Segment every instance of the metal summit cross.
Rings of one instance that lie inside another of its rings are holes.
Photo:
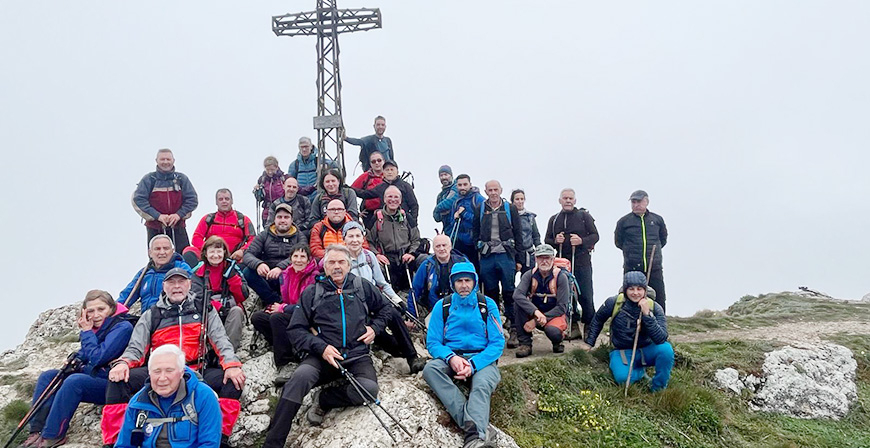
[[[314,118],[314,127],[318,133],[317,153],[318,163],[317,174],[319,179],[323,165],[322,161],[327,154],[327,144],[335,149],[335,160],[341,168],[342,173],[346,175],[342,138],[339,130],[343,128],[341,98],[341,86],[339,66],[339,49],[338,34],[382,28],[380,10],[376,8],[338,9],[335,0],[317,0],[317,9],[313,11],[272,17],[272,30],[278,36],[317,35],[317,81],[318,95],[317,114]]]

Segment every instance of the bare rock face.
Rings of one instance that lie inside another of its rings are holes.
[[[868,293],[864,295],[861,300],[863,302],[870,302],[870,293]]]
[[[723,390],[729,390],[739,395],[745,387],[746,387],[739,377],[739,372],[733,368],[726,368],[717,371],[714,376],[714,379],[718,387]]]
[[[378,374],[382,406],[402,422],[413,436],[408,438],[381,409],[375,409],[399,441],[396,445],[368,408],[360,407],[333,410],[328,413],[322,426],[313,428],[305,419],[312,393],[308,396],[293,425],[287,446],[324,447],[441,447],[462,446],[462,435],[420,376],[409,376],[406,362],[376,351],[373,356],[373,363]],[[0,354],[0,376],[7,380],[0,388],[0,408],[15,399],[31,401],[12,384],[34,383],[42,371],[58,368],[69,353],[79,349],[78,331],[74,323],[79,311],[79,303],[43,312],[29,330],[25,341],[15,349]],[[272,385],[276,376],[290,376],[295,369],[295,364],[276,370],[271,353],[265,351],[263,342],[251,345],[252,328],[244,328],[239,352],[247,378],[245,389],[241,398],[241,412],[230,441],[233,446],[243,448],[259,446],[269,424],[274,404],[281,392]],[[70,424],[69,441],[65,446],[72,448],[97,447],[102,445],[100,429],[101,407],[82,403]],[[498,447],[517,447],[516,442],[497,429]],[[418,346],[418,353],[426,353],[422,346]]]
[[[847,414],[851,405],[857,400],[857,390],[855,380],[857,364],[848,348],[833,344],[824,344],[816,347],[799,348],[788,346],[767,354],[763,366],[764,384],[751,402],[751,406],[758,410],[781,413],[800,418],[824,418],[839,419]]]

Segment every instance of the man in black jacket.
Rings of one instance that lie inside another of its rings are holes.
[[[655,290],[655,301],[665,310],[666,297],[662,264],[662,248],[667,242],[668,232],[663,218],[659,215],[651,212],[647,209],[649,202],[648,194],[642,190],[637,190],[630,195],[632,212],[621,218],[617,223],[615,231],[615,246],[622,250],[624,258],[624,272],[636,271],[647,272],[649,268],[649,258],[654,246],[656,247],[649,279],[649,286]]]
[[[600,238],[593,218],[585,208],[575,208],[576,200],[575,190],[566,187],[560,193],[559,202],[562,208],[560,212],[549,219],[544,242],[556,248],[559,257],[566,258],[571,262],[573,274],[577,281],[580,291],[580,303],[582,315],[578,317],[575,312],[572,321],[572,327],[568,339],[575,339],[583,335],[595,312],[593,292],[593,271],[591,261],[591,252]],[[582,322],[584,326],[584,332],[580,331],[578,322]]]
[[[480,275],[485,295],[491,298],[498,304],[503,305],[509,336],[507,343],[507,348],[516,348],[519,344],[515,327],[513,294],[515,289],[515,274],[520,270],[523,255],[516,248],[522,237],[522,226],[518,209],[500,196],[503,189],[497,180],[490,180],[485,185],[485,191],[488,198],[475,212],[473,227],[473,241],[477,241],[478,250],[480,255]],[[504,303],[499,300],[499,282]]]
[[[279,448],[284,446],[293,419],[299,410],[304,397],[316,385],[329,383],[340,377],[338,363],[352,373],[361,386],[373,396],[378,394],[377,378],[369,353],[369,347],[376,335],[383,332],[391,311],[377,288],[371,283],[349,273],[352,256],[345,246],[332,245],[327,248],[323,261],[325,274],[303,292],[297,309],[292,316],[288,329],[292,345],[308,353],[284,387],[266,436],[263,448]],[[362,405],[364,400],[350,383],[319,390],[313,397],[313,406],[306,416],[310,424],[319,425],[326,411],[333,408]],[[312,334],[311,328],[317,329],[317,335]],[[373,316],[367,324],[368,315]]]
[[[244,254],[243,259],[244,268],[243,273],[250,288],[256,292],[265,306],[281,302],[280,287],[279,279],[281,272],[289,266],[292,247],[300,243],[307,244],[307,237],[293,225],[292,208],[289,204],[280,204],[276,206],[275,222],[256,236]]]

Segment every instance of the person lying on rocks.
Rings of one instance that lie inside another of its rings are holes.
[[[185,354],[177,345],[167,344],[159,347],[152,352],[148,362],[148,383],[132,397],[125,413],[116,448],[162,447],[183,448],[218,448],[221,444],[221,409],[217,397],[208,385],[200,380],[196,373],[185,365]]]
[[[113,445],[117,440],[130,397],[144,386],[149,375],[148,368],[144,366],[151,349],[181,341],[186,364],[192,368],[200,370],[204,382],[217,392],[222,414],[221,446],[228,446],[228,440],[240,411],[240,399],[246,378],[240,361],[227,337],[223,324],[211,304],[207,307],[206,320],[203,320],[203,300],[191,291],[190,273],[183,268],[174,268],[167,273],[163,283],[163,292],[157,304],[142,314],[134,328],[130,341],[121,357],[114,361],[109,376],[110,383],[106,391],[106,405],[103,409],[101,425],[104,447]],[[207,352],[210,347],[216,352],[218,366],[208,365]],[[205,348],[201,343],[204,326],[206,333]]]
[[[287,330],[293,346],[308,353],[283,388],[263,444],[264,448],[280,448],[284,446],[294,418],[302,406],[303,399],[313,387],[331,382],[341,377],[339,364],[353,375],[361,386],[373,396],[378,394],[377,376],[371,359],[369,346],[378,334],[384,331],[391,309],[375,286],[350,272],[352,257],[346,246],[330,245],[326,249],[323,261],[325,275],[318,276],[314,285],[305,289],[299,302],[299,308],[294,312]],[[316,426],[321,424],[325,413],[334,408],[363,405],[364,399],[352,384],[345,384],[318,390],[312,398],[313,405],[306,415],[308,422]],[[312,333],[311,328],[317,329],[317,335]]]
[[[464,448],[494,447],[495,431],[489,424],[491,397],[501,378],[496,362],[503,352],[505,345],[498,308],[494,300],[481,294],[478,290],[478,279],[473,264],[464,262],[454,264],[449,278],[455,293],[437,302],[430,315],[427,337],[427,349],[435,359],[429,361],[423,371],[423,378],[444,406],[454,421],[464,433]],[[454,381],[470,381],[470,393],[467,400]]]
[[[271,304],[263,310],[254,312],[251,316],[251,322],[255,330],[262,334],[267,342],[272,346],[275,365],[279,369],[292,361],[299,361],[295,350],[290,341],[287,329],[294,311],[299,308],[299,300],[304,290],[315,282],[316,277],[320,274],[319,266],[311,255],[309,245],[300,242],[291,249],[290,266],[282,272],[281,292],[282,302]]]
[[[410,374],[415,374],[422,370],[426,363],[424,358],[419,357],[410,335],[409,326],[405,324],[401,310],[404,310],[405,302],[385,279],[380,265],[374,253],[364,248],[362,243],[366,240],[361,223],[352,221],[345,224],[342,229],[344,241],[352,256],[351,271],[355,275],[363,278],[376,286],[393,304],[387,324],[391,334],[383,333],[376,337],[375,344],[391,355],[405,358],[408,363]]]
[[[69,424],[80,402],[86,402],[101,405],[105,403],[105,393],[108,383],[109,362],[119,356],[125,348],[133,330],[133,325],[116,315],[126,310],[123,305],[117,304],[108,292],[100,290],[91,290],[86,294],[77,323],[80,329],[81,348],[75,357],[81,364],[80,369],[65,378],[61,384],[60,388],[41,405],[30,422],[30,434],[20,447],[47,448],[63,445],[67,440],[66,433],[69,428]],[[32,404],[36,404],[39,398],[58,374],[59,370],[47,370],[39,376],[34,391]]]
[[[623,292],[606,300],[593,317],[583,349],[590,350],[607,320],[611,320],[610,329],[613,348],[610,354],[610,368],[617,384],[625,384],[626,379],[633,383],[646,376],[645,367],[654,366],[655,372],[650,383],[650,388],[653,392],[665,389],[669,383],[670,374],[674,364],[674,350],[668,341],[668,335],[666,317],[661,306],[647,296],[647,280],[644,274],[638,271],[630,271],[624,275]],[[638,320],[640,317],[640,330],[633,365],[629,367]]]
[[[556,250],[548,244],[541,244],[534,251],[536,266],[522,275],[520,282],[514,292],[515,311],[518,321],[517,326],[519,346],[515,354],[518,359],[532,354],[532,331],[536,328],[542,329],[547,337],[551,341],[554,353],[564,353],[563,336],[568,327],[566,314],[571,306],[571,285],[566,273],[554,265]]]

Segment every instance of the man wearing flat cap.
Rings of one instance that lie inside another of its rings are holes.
[[[650,272],[649,285],[655,292],[655,300],[664,310],[666,298],[662,264],[662,249],[667,242],[668,233],[664,220],[660,215],[648,211],[649,195],[643,190],[636,190],[631,194],[630,199],[632,211],[620,219],[617,223],[615,231],[615,245],[622,250],[624,259],[624,274],[633,271]],[[652,261],[651,271],[648,265],[650,255],[653,251],[654,246],[655,251]]]

